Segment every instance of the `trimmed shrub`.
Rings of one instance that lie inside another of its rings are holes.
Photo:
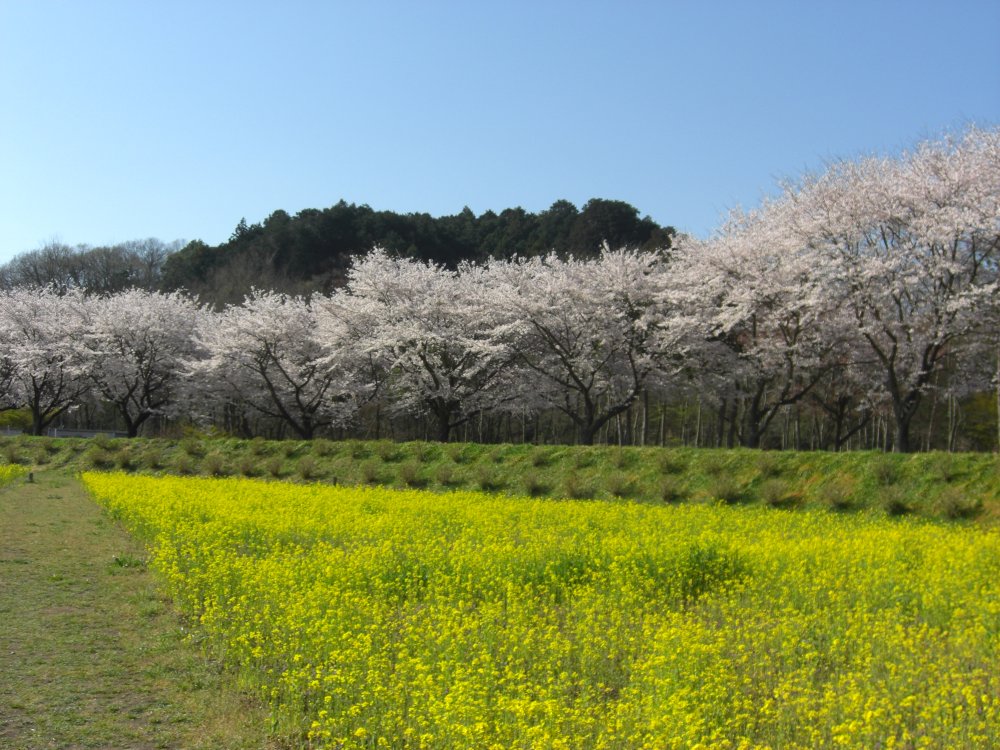
[[[386,463],[394,463],[401,460],[403,455],[398,445],[392,442],[379,442],[376,449],[377,454],[382,461]]]
[[[663,478],[660,484],[659,497],[663,502],[672,503],[678,502],[684,499],[686,495],[684,491],[682,482],[676,477],[672,476],[668,476]]]
[[[551,449],[539,447],[536,447],[532,449],[530,456],[530,461],[531,465],[537,468],[541,468],[546,467],[552,464],[554,459],[553,451]]]
[[[310,454],[299,458],[297,465],[297,471],[300,477],[305,480],[312,480],[321,474],[318,462]]]
[[[435,471],[434,477],[436,482],[443,486],[449,487],[454,486],[458,483],[455,478],[455,472],[451,465],[441,464]]]
[[[973,518],[982,511],[983,501],[981,497],[971,495],[957,487],[948,487],[937,498],[936,507],[939,513],[952,520],[957,520]]]
[[[202,464],[203,471],[209,475],[219,477],[226,476],[229,472],[223,455],[217,452],[214,452],[206,456]]]
[[[886,455],[873,460],[871,466],[871,470],[877,484],[883,487],[888,487],[893,485],[899,480],[899,469],[895,461]]]
[[[661,473],[669,475],[677,474],[681,474],[687,469],[687,462],[681,456],[668,452],[661,455],[659,461],[659,468]]]
[[[890,486],[884,488],[880,494],[879,502],[884,511],[888,514],[894,516],[906,515],[913,512],[915,508],[915,504],[912,498],[905,493],[901,488]]]
[[[265,468],[270,475],[275,478],[281,478],[284,474],[285,470],[284,465],[284,461],[279,457],[275,456],[266,462]]]
[[[174,467],[178,474],[183,475],[191,475],[196,473],[197,468],[192,458],[186,454],[182,454],[175,460]]]
[[[562,491],[565,496],[571,499],[591,499],[595,497],[596,493],[592,484],[581,479],[576,473],[567,475],[562,484]]]
[[[380,464],[372,459],[361,464],[360,469],[360,475],[363,482],[370,485],[378,484],[381,480],[380,471]]]
[[[99,470],[106,470],[112,468],[115,463],[115,456],[107,450],[102,448],[95,444],[89,449],[85,455],[85,459],[88,465]]]
[[[258,476],[261,470],[259,461],[251,456],[245,456],[238,462],[238,470],[241,475],[252,478]]]
[[[337,451],[337,444],[330,440],[323,438],[318,438],[313,440],[311,445],[312,451],[315,455],[324,458],[336,455]]]
[[[428,484],[428,479],[421,474],[421,464],[414,460],[400,464],[398,471],[399,478],[407,487],[422,488]]]
[[[504,476],[488,466],[480,466],[476,474],[476,483],[479,488],[485,492],[497,492],[505,487]]]
[[[858,506],[856,482],[853,477],[842,475],[833,478],[820,487],[817,493],[819,501],[833,510],[842,511],[852,510]]]
[[[635,496],[636,486],[633,476],[622,474],[612,474],[608,479],[607,484],[607,488],[611,495],[619,498]]]
[[[789,483],[780,479],[773,478],[763,482],[760,486],[758,494],[763,502],[773,507],[790,507],[800,505],[803,496]]]
[[[551,487],[537,473],[533,472],[526,473],[522,480],[522,486],[525,494],[531,497],[539,497],[549,494]]]
[[[205,446],[203,442],[196,438],[191,437],[181,440],[180,447],[184,453],[193,458],[199,458],[205,455]]]
[[[710,485],[708,491],[712,499],[718,500],[728,504],[740,504],[749,500],[748,489],[733,478],[728,476],[718,476]]]

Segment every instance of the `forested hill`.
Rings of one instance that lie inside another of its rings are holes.
[[[421,213],[399,214],[341,201],[329,209],[306,209],[293,216],[279,209],[260,223],[251,224],[241,221],[228,241],[215,247],[197,240],[169,256],[163,266],[161,286],[166,289],[185,289],[215,302],[238,302],[251,287],[293,292],[330,289],[340,284],[352,257],[379,245],[393,254],[453,266],[464,260],[479,261],[492,257],[535,256],[553,251],[581,256],[595,255],[606,240],[612,247],[668,248],[675,233],[674,228],[661,226],[626,202],[593,198],[580,209],[563,199],[538,214],[515,208],[475,215],[468,207],[456,215],[436,217]]]

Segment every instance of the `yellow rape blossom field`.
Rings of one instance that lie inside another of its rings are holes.
[[[10,481],[27,473],[27,470],[20,466],[12,465],[0,465],[0,485],[5,484]]]
[[[300,486],[235,479],[160,478],[91,473],[82,479],[98,501],[144,541],[178,605],[200,621],[200,632],[273,708],[276,726],[299,734],[307,746],[337,748],[1000,748],[1000,531],[855,514],[706,505],[659,506],[591,501],[532,500],[462,492],[448,494],[355,487]]]

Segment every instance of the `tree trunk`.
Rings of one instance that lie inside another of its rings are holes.
[[[997,418],[997,451],[1000,452],[1000,347],[998,347],[997,352],[996,392]]]
[[[913,450],[910,437],[910,433],[911,415],[897,415],[894,444],[894,452],[903,453],[909,453]]]
[[[36,406],[32,406],[32,429],[31,434],[35,436],[39,436],[43,435],[46,424],[44,420],[44,416]]]
[[[589,446],[593,445],[596,431],[595,427],[592,424],[580,425],[578,432],[579,444],[582,445]]]
[[[450,439],[451,429],[450,419],[448,415],[437,415],[436,420],[437,442],[448,443]]]

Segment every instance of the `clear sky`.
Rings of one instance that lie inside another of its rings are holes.
[[[826,160],[896,150],[969,124],[1000,125],[1000,0],[637,2],[519,2],[296,2],[0,0],[0,261],[51,240],[96,245],[145,237],[224,242],[242,217],[257,223],[279,207],[291,213],[347,200],[380,209],[438,215],[518,206],[537,212],[564,198],[580,206],[592,196],[628,201],[660,223],[705,236],[730,206],[754,204],[782,178],[821,168]]]

